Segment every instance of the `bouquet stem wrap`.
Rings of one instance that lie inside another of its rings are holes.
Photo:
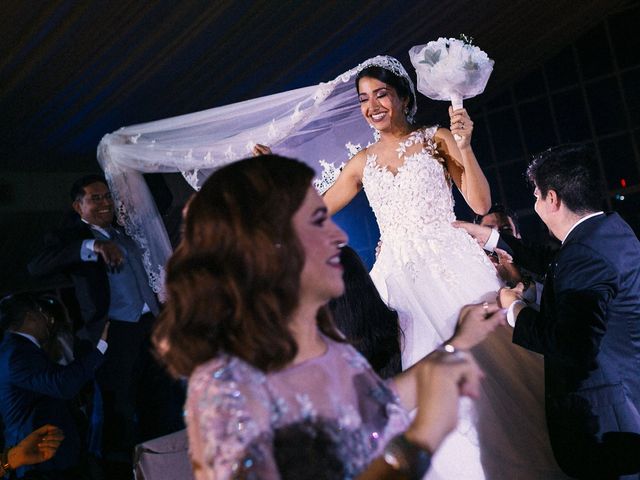
[[[417,90],[431,99],[438,100],[451,101],[454,109],[462,108],[463,99],[471,98],[483,92],[493,68],[494,63],[485,52],[468,42],[452,38],[440,38],[425,45],[413,46],[409,52],[410,58],[417,75]]]

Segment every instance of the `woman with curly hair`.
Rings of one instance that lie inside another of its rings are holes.
[[[389,381],[381,380],[362,356],[347,343],[335,327],[325,305],[344,291],[340,253],[347,237],[330,219],[325,205],[311,185],[313,170],[298,161],[271,155],[236,162],[214,172],[192,200],[187,213],[183,239],[168,265],[166,284],[169,299],[158,321],[154,337],[160,354],[174,374],[189,376],[187,421],[192,461],[197,479],[256,478],[335,478],[420,478],[429,467],[430,455],[455,426],[459,395],[476,396],[481,375],[471,356],[455,349],[473,345],[504,320],[504,314],[492,305],[470,307],[463,312],[462,325],[474,326],[452,339],[450,344]],[[411,423],[407,412],[417,407],[417,415]]]

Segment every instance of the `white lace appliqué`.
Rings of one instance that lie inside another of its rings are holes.
[[[320,178],[315,179],[313,183],[316,190],[320,195],[324,194],[336,181],[340,173],[344,167],[345,163],[343,161],[337,168],[334,162],[329,163],[324,160],[320,160],[319,163],[323,170]]]
[[[396,151],[404,161],[395,173],[377,163],[377,155],[368,154],[363,175],[363,184],[370,204],[375,214],[381,234],[382,248],[393,252],[395,268],[403,268],[415,281],[419,272],[425,269],[430,269],[434,277],[441,278],[452,287],[461,288],[463,280],[451,271],[449,264],[452,257],[468,255],[470,249],[460,244],[468,242],[467,236],[450,225],[455,219],[453,208],[454,204],[451,188],[443,161],[437,154],[433,137],[437,127],[415,131],[407,139],[400,143]],[[487,263],[486,256],[480,251],[471,258],[461,258],[460,262],[469,261]],[[410,148],[416,145],[422,145],[419,150]]]

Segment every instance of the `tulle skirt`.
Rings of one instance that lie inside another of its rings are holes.
[[[511,327],[501,327],[472,351],[485,374],[480,400],[462,399],[457,429],[447,438],[433,458],[431,469],[425,478],[429,480],[472,480],[489,479],[548,480],[568,478],[559,469],[552,455],[544,416],[544,378],[542,357],[511,343]],[[501,285],[494,268],[474,241],[464,234],[456,237],[447,252],[435,251],[426,244],[406,243],[398,251],[397,246],[384,243],[371,275],[384,300],[398,312],[403,334],[402,362],[405,369],[419,360],[453,335],[461,307],[467,304],[494,300]]]

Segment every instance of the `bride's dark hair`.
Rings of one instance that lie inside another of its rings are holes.
[[[291,362],[297,352],[297,346],[288,328],[289,317],[298,305],[300,276],[304,262],[304,252],[292,225],[292,218],[303,202],[311,185],[314,171],[299,161],[273,155],[265,155],[236,162],[215,171],[191,201],[187,209],[183,239],[168,262],[166,284],[168,299],[158,319],[154,333],[154,342],[160,356],[174,374],[188,376],[196,366],[222,353],[231,354],[264,371],[276,370]],[[338,341],[343,341],[324,306],[317,315],[318,327],[324,334]]]
[[[374,78],[393,87],[401,99],[408,99],[408,103],[407,107],[410,112],[412,110],[414,103],[414,99],[408,81],[404,78],[395,74],[389,70],[378,66],[370,66],[363,69],[356,75],[355,82],[357,92],[360,93],[359,86],[359,81],[364,77]]]
[[[353,345],[368,361],[374,370],[383,378],[389,378],[401,372],[401,342],[402,332],[399,325],[398,314],[386,306],[375,286],[366,267],[356,252],[346,245],[341,252],[341,260],[344,270],[343,276],[345,285],[345,290],[342,296],[331,300],[328,305],[336,324],[339,329]]]

